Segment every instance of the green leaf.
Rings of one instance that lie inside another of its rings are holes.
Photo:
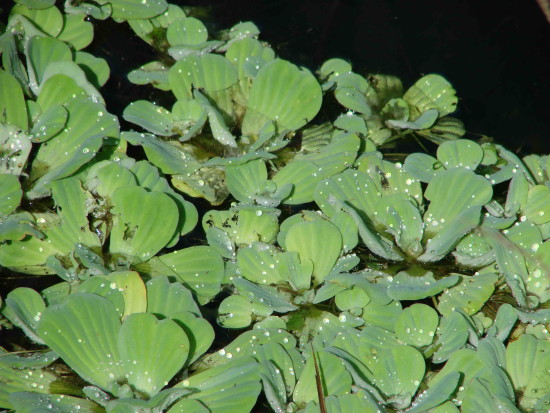
[[[441,76],[434,74],[429,74],[420,79],[404,93],[403,99],[417,108],[419,113],[423,113],[430,109],[438,109],[440,118],[455,111],[458,100],[455,94],[455,91],[447,80]]]
[[[0,265],[14,270],[14,271],[33,274],[43,274],[54,273],[45,268],[44,265],[48,256],[59,253],[57,249],[50,244],[32,236],[17,242],[5,243],[0,245]]]
[[[141,313],[146,311],[147,307],[147,301],[146,288],[144,283],[138,273],[134,271],[121,271],[117,272],[113,272],[104,278],[109,282],[109,288],[113,287],[122,294],[124,301],[124,312],[122,318],[124,319],[129,315],[135,313]]]
[[[352,380],[350,375],[338,357],[324,351],[318,353],[317,358],[321,380],[323,387],[324,396],[335,395],[342,395],[350,392],[351,388]],[[315,372],[313,358],[311,355],[307,361],[294,390],[293,399],[296,403],[306,403],[310,401],[318,401],[318,396],[315,381]]]
[[[64,13],[63,16],[63,26],[61,31],[57,37],[58,39],[70,44],[77,50],[85,49],[93,40],[94,30],[91,22],[84,20],[85,16],[81,14],[76,14],[76,15]]]
[[[446,378],[450,375],[455,375],[457,371],[462,376],[461,385],[466,389],[472,381],[485,367],[477,352],[471,349],[461,349],[452,353],[445,365],[430,381],[430,386],[435,386],[444,381],[449,380]],[[462,392],[456,395],[457,399],[461,400],[463,396]]]
[[[444,170],[441,163],[435,158],[429,155],[422,153],[413,153],[406,158],[403,168],[407,172],[414,177],[422,182],[429,183],[438,172]]]
[[[530,221],[521,221],[521,220],[511,227],[503,231],[503,234],[516,245],[520,247],[525,258],[529,261],[529,254],[538,252],[538,250],[543,241],[539,227]]]
[[[0,223],[0,242],[7,241],[20,241],[29,236],[40,239],[44,238],[44,236],[40,231],[36,230],[32,224],[33,220],[31,215],[24,212],[9,215],[7,218]]]
[[[424,358],[419,351],[409,346],[392,346],[386,349],[380,348],[377,354],[378,360],[374,366],[373,373],[373,384],[377,386],[387,397],[398,396],[411,395],[415,394],[424,376],[425,368]]]
[[[342,236],[343,240],[343,248],[342,246],[344,252],[351,252],[357,245],[359,241],[358,236],[358,232],[352,229],[355,227],[355,223],[352,217],[348,214],[342,211],[337,213],[331,217],[330,222],[334,224],[339,230]]]
[[[483,273],[478,275],[470,276],[461,275],[461,282],[440,295],[437,309],[443,315],[448,315],[456,308],[462,308],[467,314],[472,315],[479,311],[486,301],[491,297],[498,279],[497,275],[493,273]]]
[[[75,14],[81,14],[88,15],[96,19],[100,20],[104,20],[111,16],[112,11],[112,7],[110,3],[106,3],[99,6],[94,4],[88,3],[80,3],[79,5],[75,5],[68,3],[65,7],[68,13]]]
[[[480,207],[489,202],[493,193],[491,184],[484,178],[468,170],[460,168],[455,168],[437,174],[430,182],[424,194],[425,198],[431,201],[424,217],[425,227],[426,246],[427,252],[418,259],[422,261],[435,261],[440,259],[453,248],[463,236],[479,223],[480,215]]]
[[[352,111],[369,116],[371,115],[371,108],[365,95],[358,90],[354,88],[348,87],[338,87],[335,92],[335,96],[339,103],[346,108]]]
[[[178,61],[169,71],[169,81],[171,89],[177,99],[182,100],[193,98],[193,89],[199,89],[204,90],[204,94],[215,101],[217,105],[220,109],[228,114],[232,113],[233,107],[229,91],[228,89],[237,82],[237,74],[235,69],[229,60],[222,56],[211,54],[199,55],[201,56],[193,55],[188,56]]]
[[[302,357],[296,349],[288,350],[282,345],[275,342],[269,342],[259,348],[257,359],[261,363],[262,369],[262,379],[264,383],[264,392],[269,388],[273,397],[267,397],[271,401],[276,400],[279,407],[286,405],[287,395],[291,395],[295,387],[296,381],[296,373],[294,367],[296,360],[289,354],[292,353],[300,358],[298,363],[302,363]]]
[[[361,288],[355,287],[350,288],[352,289],[347,289],[339,293],[335,296],[335,303],[340,310],[343,311],[350,310],[356,308],[362,308],[366,306],[370,300],[369,296]]]
[[[443,164],[446,169],[451,169],[457,167],[473,170],[475,170],[481,162],[483,158],[483,149],[476,143],[469,140],[462,140],[449,141],[442,143],[437,150],[437,159]]]
[[[120,323],[115,306],[107,299],[93,294],[81,293],[76,293],[68,296],[64,304],[48,307],[44,312],[38,327],[39,335],[51,349],[61,356],[64,361],[85,380],[108,391],[114,391],[116,382],[124,377],[124,370],[120,363],[121,359],[117,345],[117,335]]]
[[[447,226],[452,219],[470,207],[482,206],[491,200],[493,191],[490,183],[483,177],[479,176],[468,170],[459,168],[455,168],[437,174],[430,182],[424,194],[425,198],[431,201],[424,217],[426,224],[426,232],[430,238]]]
[[[55,38],[62,31],[63,21],[62,14],[57,7],[54,6],[43,9],[32,9],[28,8],[23,5],[15,5],[10,12],[9,21],[17,15],[23,16],[33,23],[41,31]]]
[[[373,227],[374,212],[379,201],[380,193],[375,183],[371,178],[368,173],[354,170],[347,170],[319,184],[315,191],[315,201],[323,211],[330,216],[334,215],[337,211],[342,210],[350,215],[359,229],[359,234],[368,248],[378,255],[390,259],[400,259],[400,257],[389,242],[375,231]]]
[[[372,108],[371,107],[377,104],[374,90],[366,79],[362,76],[356,73],[350,71],[347,73],[343,73],[337,76],[332,76],[331,80],[335,81],[337,85],[335,92],[334,91],[336,99],[345,107],[355,112],[359,112],[367,117],[371,115]]]
[[[150,191],[156,191],[163,192],[171,197],[175,202],[179,211],[179,217],[177,230],[167,247],[173,247],[178,241],[180,236],[187,234],[196,226],[198,219],[198,213],[196,208],[192,203],[187,201],[168,184],[167,180],[160,175],[158,169],[146,161],[138,161],[131,167],[131,171],[135,176],[138,181],[139,185]]]
[[[270,405],[274,411],[280,412],[284,411],[284,407],[286,404],[286,394],[284,382],[280,369],[276,367],[274,363],[268,360],[262,360],[260,364],[261,368],[260,376],[262,381],[264,393]]]
[[[28,122],[26,106],[22,88],[16,78],[6,71],[0,69],[0,84],[3,86],[0,90],[0,123],[13,125],[25,131],[28,129]]]
[[[396,194],[383,197],[377,205],[377,220],[386,227],[386,231],[394,237],[397,245],[409,256],[416,257],[422,253],[422,247],[420,242],[422,238],[423,229],[420,212],[408,195]]]
[[[433,356],[433,363],[441,363],[445,361],[466,344],[469,334],[468,323],[464,316],[457,311],[452,311],[442,318],[438,333],[438,336],[435,344],[439,347]]]
[[[72,100],[86,97],[87,95],[85,90],[79,86],[75,80],[69,76],[62,74],[58,74],[51,77],[43,83],[37,101],[44,113],[53,106],[66,104]]]
[[[275,176],[273,180],[279,188],[285,185],[293,184],[293,190],[288,198],[283,202],[286,204],[295,205],[312,201],[315,195],[316,187],[323,179],[326,179],[345,170],[347,165],[351,165],[355,160],[360,144],[360,140],[355,134],[342,134],[332,140],[329,144],[323,145],[318,149],[306,154],[297,155],[294,160],[281,169]]]
[[[81,182],[76,178],[72,177],[53,182],[51,186],[52,188],[52,194],[57,206],[61,209],[60,214],[62,218],[61,225],[56,226],[48,230],[47,234],[50,242],[61,251],[65,253],[72,251],[76,243],[81,243],[89,247],[97,247],[101,246],[98,236],[90,230],[87,215],[87,204],[89,195],[81,186]]]
[[[460,139],[466,132],[465,126],[461,120],[448,116],[441,118],[439,118],[431,128],[423,130],[419,130],[415,133],[425,138],[438,145],[446,141]]]
[[[509,304],[505,303],[500,306],[493,324],[487,331],[487,337],[494,337],[502,341],[505,341],[510,333],[516,322],[518,318],[517,314],[513,307]]]
[[[438,111],[434,109],[429,110],[422,114],[416,121],[412,122],[407,121],[410,114],[409,105],[402,99],[392,99],[383,107],[380,113],[386,119],[385,124],[391,128],[396,129],[412,129],[414,130],[425,129],[433,125],[438,116]]]
[[[516,406],[514,392],[511,383],[504,370],[496,366],[492,366],[481,371],[477,377],[471,382],[463,397],[461,408],[465,411],[481,411],[482,409],[497,410],[504,410],[515,413],[520,413]]]
[[[315,117],[321,106],[322,96],[321,88],[314,76],[306,69],[301,69],[288,62],[280,59],[276,59],[262,66],[256,77],[250,90],[248,102],[248,107],[243,120],[242,131],[244,135],[258,135],[262,127],[269,121],[274,121],[280,130],[295,130],[303,126]]]
[[[342,59],[337,58],[333,58],[324,62],[319,70],[319,72],[322,78],[331,77],[338,77],[339,75],[344,74],[352,71],[352,65],[348,62]]]
[[[7,215],[11,213],[16,210],[20,203],[23,193],[18,177],[14,175],[8,174],[0,174],[0,217]]]
[[[212,105],[208,99],[197,90],[195,90],[194,93],[195,99],[201,104],[208,116],[210,127],[214,138],[223,145],[227,145],[233,148],[238,148],[235,138],[231,133],[222,115],[221,111],[218,111],[217,108]]]
[[[170,408],[166,413],[208,413],[211,411],[198,401],[190,399],[181,399]]]
[[[165,12],[168,6],[167,2],[164,0],[149,0],[137,2],[132,0],[111,0],[110,3],[112,7],[112,13],[111,18],[125,20],[134,19],[148,19],[159,15]]]
[[[307,261],[304,262],[300,261],[299,254],[290,252],[283,254],[280,258],[281,265],[279,269],[281,275],[283,279],[288,280],[289,284],[297,291],[308,290],[311,284],[311,279],[313,271],[313,261]]]
[[[232,295],[225,298],[220,304],[218,308],[218,316],[217,320],[219,324],[227,328],[244,328],[249,326],[252,322],[253,304],[246,297],[239,295]]]
[[[15,325],[20,328],[35,342],[39,344],[44,344],[44,341],[37,335],[36,331],[38,323],[46,307],[42,298],[39,293],[29,288],[20,287],[13,290],[8,294],[5,300],[5,306],[2,312],[4,316],[10,320]]]
[[[128,132],[122,132],[121,138],[126,140],[133,145],[138,145],[143,147],[149,161],[160,169],[164,174],[189,174],[199,168],[200,165],[192,155],[183,150],[181,146],[162,141],[151,134],[146,133]],[[204,186],[206,182],[202,181]]]
[[[420,182],[402,168],[400,164],[395,164],[382,159],[382,154],[378,152],[372,152],[366,154],[361,157],[358,163],[358,170],[367,172],[376,185],[380,193],[386,195],[395,194],[400,195],[405,199],[411,200],[414,204],[422,202],[422,188]]]
[[[400,98],[395,98],[389,100],[380,111],[380,115],[386,120],[385,122],[388,127],[395,128],[405,129],[416,127],[415,122],[408,122],[410,114],[409,104]],[[435,112],[435,120],[438,114],[437,110],[432,109],[432,110],[425,113],[431,113]]]
[[[460,240],[456,246],[455,250],[452,253],[458,263],[465,267],[476,268],[483,267],[495,261],[495,254],[487,240],[481,233],[475,231],[470,233]]]
[[[550,342],[537,339],[530,335],[526,334],[521,336],[518,340],[511,342],[508,346],[506,352],[506,359],[507,371],[511,378],[516,390],[521,392],[522,396],[519,401],[519,405],[524,409],[528,409],[533,407],[539,398],[550,392],[550,379],[549,375],[550,361],[548,354],[550,350]]]
[[[536,185],[529,190],[528,197],[526,205],[522,207],[522,212],[525,217],[537,225],[544,224],[550,221],[550,188],[545,185]]]
[[[528,278],[528,272],[526,262],[523,253],[519,247],[504,236],[499,232],[492,229],[483,229],[483,232],[494,251],[496,259],[500,272],[505,275],[507,283],[510,287],[515,298],[521,306],[527,306],[524,283]]]
[[[147,290],[147,312],[154,314],[160,318],[170,318],[177,313],[185,312],[189,312],[200,315],[200,311],[192,296],[191,292],[181,284],[177,282],[171,284],[167,277],[155,277],[147,282],[146,286]]]
[[[262,67],[268,62],[272,61],[275,55],[272,49],[268,46],[264,45],[256,39],[249,37],[245,37],[240,40],[234,41],[229,47],[226,53],[226,58],[230,60],[236,67],[239,81],[239,94],[236,95],[236,102],[246,108],[251,86],[250,77],[253,77],[248,69],[254,64],[254,69],[258,69]]]
[[[173,175],[171,181],[174,187],[180,191],[193,197],[204,198],[213,205],[220,205],[227,197],[229,193],[225,184],[223,169],[218,167],[200,167],[200,169],[188,170],[185,174]],[[186,160],[190,158],[189,163],[196,161],[186,154]],[[181,165],[186,166],[186,162],[180,162]]]
[[[30,132],[33,142],[40,143],[48,140],[56,135],[65,127],[68,117],[68,112],[62,105],[52,105],[47,108],[40,116],[34,124]]]
[[[535,254],[535,265],[530,266],[529,271],[529,276],[526,281],[526,287],[529,292],[537,296],[542,304],[543,303],[550,299],[550,281],[549,277],[544,277],[545,272],[550,266],[550,241],[546,240],[537,250]]]
[[[137,69],[130,71],[127,76],[129,81],[137,85],[151,84],[154,87],[166,91],[170,90],[170,86],[168,82],[168,69],[170,68],[163,63],[158,61],[153,61],[141,66]]]
[[[38,92],[39,96],[42,92],[42,87],[50,78],[60,74],[72,78],[79,87],[84,90],[89,97],[94,102],[104,104],[103,97],[92,83],[87,77],[85,71],[76,63],[68,61],[52,61],[47,65],[45,70],[44,70],[42,82],[39,86]]]
[[[65,385],[63,389],[56,388],[60,384],[57,376],[38,365],[39,366],[28,365],[27,362],[28,357],[9,355],[3,352],[0,355],[0,405],[6,408],[14,409],[15,405],[9,400],[10,398],[17,403],[15,394],[20,395],[22,394],[34,396],[38,396],[38,393],[49,393],[60,390],[67,394],[74,393],[76,389],[69,385]],[[46,353],[50,360],[45,365],[49,364],[57,358],[51,355],[53,352]],[[18,407],[18,411],[21,411]]]
[[[30,9],[44,9],[49,7],[55,4],[55,0],[15,0],[16,3],[23,5],[29,8]]]
[[[512,216],[517,213],[518,213],[519,209],[527,203],[528,194],[529,188],[529,184],[524,174],[522,173],[517,174],[511,179],[507,194],[505,208],[505,212],[507,216]]]
[[[114,220],[113,227],[110,238],[110,253],[115,254],[122,254],[132,261],[145,261],[151,258],[169,242],[175,231],[179,219],[177,205],[169,196],[161,192],[147,192],[144,188],[136,187],[120,187],[113,195],[114,210],[113,208]]]
[[[165,385],[183,366],[187,358],[189,350],[189,341],[183,330],[172,319],[159,320],[151,314],[133,313],[126,319],[120,328],[118,336],[118,347],[121,359],[121,366],[125,370],[128,383],[133,389],[149,397],[159,392]]]
[[[168,42],[171,46],[182,45],[199,45],[207,41],[208,37],[208,31],[201,21],[192,17],[188,17],[184,18],[181,18],[174,21],[169,25],[166,34]]]
[[[96,88],[99,88],[105,84],[109,78],[110,72],[109,66],[106,60],[102,58],[96,57],[88,53],[80,51],[75,52],[75,61],[84,72],[92,85]]]
[[[440,405],[451,398],[452,395],[458,386],[460,379],[460,374],[457,372],[452,372],[445,376],[444,378],[424,392],[414,401],[411,408],[406,411],[410,413],[419,413],[427,411],[435,407]]]
[[[270,312],[272,311],[282,313],[292,311],[297,309],[297,307],[290,303],[284,295],[283,293],[274,288],[268,286],[258,285],[239,277],[234,279],[233,283],[242,295],[248,297],[255,304],[257,301],[261,307],[268,307]]]
[[[376,92],[380,101],[386,101],[395,98],[400,98],[403,94],[403,86],[401,80],[397,77],[392,75],[382,74],[370,74],[369,77],[369,82],[373,88]]]
[[[401,312],[396,322],[395,329],[397,338],[406,344],[416,347],[426,346],[432,343],[437,328],[439,323],[439,318],[437,312],[427,305],[415,303]]]
[[[301,262],[305,262],[310,259],[313,263],[313,276],[317,284],[321,284],[332,269],[342,251],[342,237],[338,229],[332,224],[327,221],[317,221],[313,222],[304,222],[293,225],[288,231],[285,240],[285,246],[288,251],[295,251],[299,253]]]
[[[3,174],[11,174],[17,176],[21,175],[22,172],[26,165],[32,146],[31,141],[31,137],[14,125],[4,125],[0,124],[0,172]]]
[[[123,115],[124,119],[127,121],[138,125],[158,136],[171,136],[176,133],[173,129],[174,117],[169,111],[146,100],[141,100],[130,103],[125,109]]]
[[[242,333],[229,344],[218,351],[210,354],[202,360],[198,367],[199,371],[207,370],[214,366],[230,363],[234,360],[256,355],[258,348],[262,345],[269,343],[277,343],[283,346],[287,352],[291,357],[297,343],[295,337],[283,328],[284,322],[280,323],[281,319],[276,326],[267,328],[262,327],[261,323],[257,323],[252,329]],[[295,361],[294,366],[296,374],[300,374],[302,363]]]
[[[25,66],[21,60],[18,52],[18,48],[15,36],[7,36],[2,41],[2,62],[5,70],[13,75],[19,82],[21,87],[24,88],[24,93],[28,95],[30,91],[28,83],[28,74]],[[15,20],[25,20],[22,18],[18,18]],[[23,26],[27,24],[22,22]],[[32,26],[29,22],[28,26]]]
[[[236,24],[230,29],[229,34],[229,39],[240,39],[248,37],[256,37],[260,34],[260,30],[258,28],[254,23],[249,21],[241,22]]]
[[[456,284],[460,280],[459,275],[455,274],[438,280],[434,278],[433,273],[428,272],[423,275],[412,275],[405,271],[401,271],[395,276],[392,279],[388,285],[387,293],[389,297],[395,300],[419,300],[436,295],[446,289]]]
[[[466,209],[455,216],[449,221],[431,238],[427,239],[426,244],[426,251],[418,259],[419,261],[426,262],[441,260],[466,234],[479,224],[481,207],[473,206]],[[426,218],[425,214],[425,220],[432,219],[430,222],[434,225],[438,222],[433,220],[431,217]],[[439,222],[446,223],[446,218],[442,218]]]
[[[40,147],[33,162],[30,177],[30,181],[35,181],[34,188],[28,193],[28,197],[32,199],[47,195],[47,188],[52,180],[59,179],[73,173],[96,154],[103,142],[103,137],[118,137],[119,125],[116,117],[107,113],[103,105],[94,103],[87,99],[73,99],[66,107],[69,113],[69,117],[66,127],[58,134]]]
[[[72,54],[70,48],[62,41],[50,37],[34,36],[29,41],[27,47],[27,64],[29,68],[29,77],[31,89],[37,94],[39,87],[43,82],[46,69],[51,62],[72,62]]]
[[[477,347],[479,356],[489,369],[495,366],[498,366],[504,368],[506,367],[505,352],[506,350],[503,343],[497,339],[492,337],[485,337],[479,342]]]
[[[252,203],[255,197],[267,189],[267,169],[264,161],[258,159],[239,165],[234,166],[230,165],[226,167],[226,183],[229,190],[234,197],[239,201],[246,203]]]
[[[106,410],[92,401],[81,398],[63,395],[39,394],[32,392],[17,392],[10,395],[9,399],[15,410],[21,413],[34,413],[42,411],[52,410],[61,413],[71,413],[77,411],[84,413],[102,413]]]
[[[120,319],[123,315],[125,310],[124,306],[125,304],[123,295],[117,288],[116,283],[112,282],[110,283],[102,277],[90,277],[78,286],[77,292],[82,293],[88,293],[100,296],[106,298],[114,304],[117,314]]]
[[[222,258],[213,248],[206,246],[196,246],[166,254],[154,258],[149,262],[152,266],[158,264],[159,270],[151,275],[173,275],[188,286],[196,293],[199,304],[205,304],[220,291],[220,284],[223,277],[224,267]]]
[[[172,319],[177,322],[180,327],[184,330],[189,340],[189,354],[186,364],[188,365],[192,363],[206,352],[213,343],[215,336],[214,330],[211,324],[206,320],[191,312],[181,312],[173,315]]]
[[[283,255],[273,245],[254,242],[248,247],[238,249],[237,262],[240,270],[243,277],[250,281],[260,284],[276,284],[289,280],[284,279],[280,272],[279,263]]]
[[[278,210],[271,208],[267,208],[247,206],[242,206],[226,211],[210,211],[205,214],[202,221],[203,228],[205,231],[213,227],[220,229],[225,232],[230,238],[234,242],[239,246],[248,245],[254,242],[272,243],[276,238],[279,229],[278,218]]]
[[[399,301],[392,301],[388,303],[381,303],[373,300],[368,303],[367,306],[363,308],[362,318],[365,320],[366,324],[383,328],[389,331],[395,331],[395,325],[399,316],[402,311],[402,307]]]
[[[198,400],[208,407],[211,412],[216,413],[241,413],[247,411],[251,411],[261,390],[261,385],[259,381],[258,368],[258,363],[250,357],[243,357],[220,366],[213,367],[188,378],[175,386],[196,390],[198,391],[186,397]]]
[[[354,133],[360,136],[365,136],[369,133],[366,125],[365,120],[357,115],[355,115],[351,113],[340,115],[334,122],[334,126],[340,129],[342,129],[348,132]]]
[[[165,12],[149,19],[132,19],[128,20],[128,24],[141,39],[152,45],[155,41],[154,34],[155,29],[165,29],[169,27],[171,23],[180,18],[185,18],[186,14],[181,7],[173,4],[169,4]]]
[[[98,194],[105,199],[111,201],[112,197],[116,190],[122,187],[127,187],[134,186],[137,184],[135,176],[126,168],[114,162],[108,162],[103,164],[99,164],[95,167],[91,168],[87,179],[86,186],[93,192]]]

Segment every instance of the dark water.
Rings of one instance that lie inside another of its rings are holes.
[[[355,71],[362,74],[376,72],[398,75],[408,86],[425,73],[441,73],[453,84],[460,98],[458,116],[464,121],[469,132],[488,135],[512,149],[524,153],[550,153],[550,133],[547,125],[550,118],[550,27],[535,0],[443,0],[266,0],[190,0],[178,4],[208,7],[213,20],[222,28],[246,20],[253,20],[262,32],[261,38],[271,43],[279,55],[296,63],[316,69],[329,57],[342,57],[352,62]]]

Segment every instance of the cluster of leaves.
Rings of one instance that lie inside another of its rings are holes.
[[[452,86],[441,75],[426,75],[405,91],[399,78],[377,74],[362,77],[345,60],[330,59],[314,74],[277,57],[250,21],[212,37],[202,22],[163,0],[105,0],[67,1],[61,11],[52,0],[17,0],[0,37],[0,265],[20,274],[57,274],[63,281],[40,292],[25,287],[13,290],[2,300],[2,316],[25,333],[41,350],[33,354],[0,353],[0,407],[28,413],[48,409],[63,412],[243,412],[252,410],[261,392],[272,411],[391,411],[426,412],[547,410],[550,404],[550,344],[548,340],[550,268],[550,156],[529,155],[521,159],[498,144],[462,139],[465,127],[452,115],[458,102]],[[171,110],[145,100],[129,103],[122,115],[138,131],[120,131],[118,118],[107,112],[100,90],[109,78],[109,63],[82,50],[94,40],[90,18],[124,22],[163,57],[130,72],[127,79],[138,85],[151,84],[173,98]],[[407,135],[439,144],[436,156],[415,152],[393,163],[381,151]],[[201,217],[207,245],[182,247],[182,237],[194,230],[200,216],[188,197],[203,198],[215,206],[233,199],[230,209],[209,210]],[[65,379],[52,368],[60,359],[85,382]],[[334,121],[310,123],[323,107],[337,108]],[[230,342],[216,337],[212,323],[240,334]],[[143,147],[146,160],[128,156],[128,145]],[[216,303],[216,316],[208,317],[205,305]]]

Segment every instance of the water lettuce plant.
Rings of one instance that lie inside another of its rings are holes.
[[[491,140],[472,141],[461,121],[453,116],[459,100],[450,82],[438,74],[427,74],[408,87],[393,75],[356,73],[349,61],[330,59],[315,72],[278,57],[251,21],[216,33],[193,10],[160,0],[91,0],[61,3],[50,0],[17,0],[0,28],[0,269],[9,273],[14,286],[0,299],[1,329],[18,329],[22,345],[7,343],[0,350],[0,408],[21,412],[243,412],[261,409],[278,412],[408,412],[547,411],[550,405],[549,297],[550,293],[550,156],[533,154],[521,157]],[[129,83],[156,87],[164,99],[129,101],[125,108],[113,108],[103,92],[110,75],[109,62],[90,53],[96,22],[109,19],[128,26],[158,58],[127,72]],[[405,140],[421,143],[425,139],[436,145],[436,152],[397,154],[390,150]],[[49,280],[46,288],[30,288],[19,283],[26,273]]]

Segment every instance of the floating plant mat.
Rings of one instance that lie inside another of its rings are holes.
[[[315,72],[278,57],[251,21],[212,33],[193,11],[162,0],[92,0],[62,5],[50,0],[18,0],[9,13],[0,42],[0,257],[6,291],[1,297],[1,328],[9,332],[0,353],[0,407],[20,412],[58,411],[129,412],[366,411],[444,412],[504,409],[511,412],[548,410],[550,402],[549,351],[550,223],[549,156],[533,154],[521,158],[497,143],[466,140],[464,124],[453,116],[459,100],[449,80],[431,73],[406,86],[392,75],[356,73],[350,62],[331,58]],[[134,91],[118,114],[110,113],[113,96],[105,91],[113,63],[94,55],[94,31],[103,24],[128,28],[154,60],[123,69]],[[406,140],[430,140],[438,150],[392,156],[388,152]]]

